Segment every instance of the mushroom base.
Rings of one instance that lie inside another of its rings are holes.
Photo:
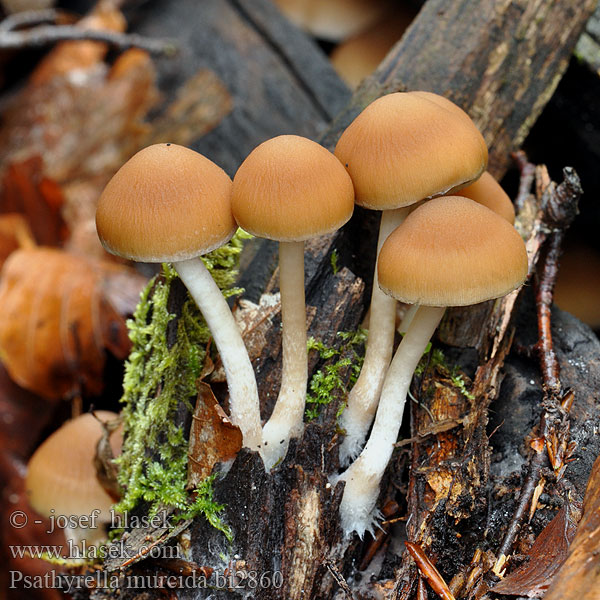
[[[368,442],[358,459],[334,481],[345,481],[346,485],[340,508],[341,524],[345,534],[349,535],[355,530],[362,539],[365,531],[372,531],[378,517],[376,503],[382,478],[393,452],[402,420],[405,402],[413,374],[430,339],[444,314],[445,308],[429,307],[419,307],[407,332],[399,346],[390,366],[384,382],[375,420]]]

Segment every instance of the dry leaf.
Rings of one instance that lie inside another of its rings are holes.
[[[542,595],[548,587],[552,577],[560,567],[565,560],[570,542],[575,534],[577,518],[572,508],[565,504],[559,511],[549,524],[542,530],[527,554],[529,559],[492,588],[494,593],[530,597],[534,598]]]
[[[102,294],[100,269],[92,262],[54,249],[40,248],[31,250],[20,250],[12,254],[2,269],[0,285],[0,309],[4,317],[0,322],[0,350],[3,361],[10,375],[19,385],[49,398],[59,398],[83,391],[92,395],[100,394],[103,386],[102,376],[106,348],[119,358],[124,358],[130,348],[124,321]]]
[[[594,463],[584,499],[582,519],[579,523],[576,534],[569,549],[568,556],[544,598],[548,600],[600,600],[600,456]]]
[[[108,50],[108,45],[102,42],[80,41],[62,42],[49,52],[39,64],[29,80],[31,85],[38,86],[50,81],[54,78],[64,76],[77,71],[80,78],[83,72],[92,68],[103,60]],[[102,30],[122,32],[126,29],[126,22],[121,12],[117,10],[111,2],[99,2],[93,13],[80,20],[77,25],[83,29]]]
[[[16,162],[9,165],[4,175],[0,192],[0,213],[19,213],[24,215],[38,244],[49,246],[60,245],[66,238],[68,233],[60,212],[64,200],[62,192],[57,184],[52,180],[44,175],[42,160],[39,156],[33,156],[21,162]]]
[[[20,248],[31,248],[36,246],[30,227],[23,215],[15,213],[9,213],[0,215],[0,268],[11,253]]]
[[[25,88],[5,109],[3,125],[0,129],[0,162],[7,165],[25,160],[33,156],[43,156],[45,174],[63,187],[68,183],[94,181],[97,190],[94,201],[110,177],[142,144],[148,130],[140,123],[159,96],[155,86],[155,70],[151,59],[142,51],[130,50],[117,59],[112,71],[103,63],[83,81],[71,76],[56,77],[44,84]]]
[[[190,433],[188,473],[188,487],[195,488],[207,477],[211,474],[215,465],[235,458],[242,446],[242,433],[230,420],[217,401],[209,385],[201,382],[198,385],[199,391]]]

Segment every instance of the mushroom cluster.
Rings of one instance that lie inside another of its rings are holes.
[[[205,317],[224,365],[229,390],[231,419],[242,431],[244,446],[259,452],[268,471],[278,465],[286,456],[290,439],[302,435],[308,375],[304,278],[304,241],[334,231],[349,221],[355,204],[382,212],[370,313],[370,329],[364,365],[340,421],[346,435],[340,449],[341,462],[351,466],[334,480],[346,482],[340,517],[345,533],[370,531],[377,519],[376,502],[381,478],[390,459],[401,423],[404,403],[413,372],[447,306],[468,305],[499,297],[520,286],[528,271],[524,244],[513,227],[513,205],[486,170],[488,150],[480,133],[465,112],[445,98],[426,92],[391,93],[370,104],[343,133],[333,154],[309,139],[291,135],[278,136],[259,145],[242,163],[233,181],[214,163],[194,151],[172,144],[157,144],[140,151],[119,170],[100,197],[97,213],[97,230],[105,249],[128,259],[149,262],[171,262]],[[229,241],[238,225],[254,235],[278,241],[283,360],[280,392],[271,415],[262,426],[256,379],[243,340],[230,310],[199,256]],[[400,329],[406,332],[393,359],[396,299],[414,305]]]

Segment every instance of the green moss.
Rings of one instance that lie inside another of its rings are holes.
[[[331,252],[330,258],[330,262],[334,276],[338,273],[340,268],[338,262],[339,258],[339,254],[337,250],[335,249]]]
[[[318,351],[320,359],[329,360],[339,356],[339,359],[326,365],[312,376],[309,385],[309,392],[306,399],[307,406],[306,411],[306,419],[311,420],[318,418],[322,406],[329,404],[338,393],[344,398],[356,381],[360,372],[364,358],[362,351],[366,340],[366,332],[362,328],[357,331],[347,332],[338,332],[337,337],[341,339],[342,343],[338,348],[328,346],[312,337],[308,341],[308,350]],[[347,374],[347,369],[350,369],[348,384],[346,384]],[[339,415],[343,410],[345,404],[341,404]]]
[[[176,416],[182,404],[189,410],[193,410],[192,403],[197,394],[196,381],[201,373],[206,357],[206,347],[210,339],[210,332],[193,300],[189,296],[182,308],[182,313],[177,323],[176,342],[170,349],[167,345],[167,327],[176,316],[168,311],[168,302],[171,286],[178,274],[168,265],[163,265],[162,275],[149,282],[129,326],[132,349],[125,367],[123,405],[125,437],[122,454],[117,460],[119,467],[119,481],[123,490],[123,497],[115,508],[119,511],[131,511],[141,501],[149,502],[151,515],[164,508],[176,509],[189,517],[202,513],[216,527],[220,522],[217,514],[221,507],[212,501],[212,481],[197,490],[195,499],[191,500],[186,490],[188,440],[177,424]],[[241,292],[233,286],[237,273],[239,254],[248,235],[239,231],[229,243],[202,259],[226,297]]]
[[[450,366],[447,362],[446,357],[440,349],[434,349],[431,351],[431,345],[429,345],[424,354],[415,371],[415,375],[422,376],[426,369],[433,369],[438,372],[441,376],[449,381],[453,387],[457,388],[462,395],[468,399],[473,400],[474,398],[473,394],[467,389],[467,385],[464,376],[460,371],[460,367],[457,365]],[[431,356],[427,355],[431,352]]]
[[[225,506],[215,502],[213,498],[213,486],[216,475],[212,475],[201,482],[195,492],[195,498],[185,511],[178,515],[177,519],[184,520],[193,518],[200,515],[204,516],[212,526],[222,532],[230,542],[233,536],[231,530],[222,520],[219,515]]]

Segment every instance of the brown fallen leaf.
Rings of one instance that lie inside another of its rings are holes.
[[[55,249],[39,248],[30,250],[18,250],[9,257],[2,270],[0,284],[0,311],[4,317],[0,320],[0,351],[2,360],[13,380],[23,387],[48,398],[59,398],[82,392],[92,395],[98,395],[103,387],[102,375],[106,349],[119,358],[124,358],[130,349],[124,320],[102,294],[101,272],[96,263]]]
[[[190,432],[188,474],[188,487],[193,490],[207,477],[211,474],[215,465],[235,458],[242,446],[242,438],[241,431],[230,420],[217,401],[208,384],[201,382],[197,385],[199,391]]]
[[[24,215],[36,241],[39,245],[57,246],[63,243],[69,233],[60,213],[64,200],[60,187],[53,180],[44,175],[42,159],[38,156],[33,156],[21,162],[15,162],[9,165],[4,175],[0,188],[0,213],[18,213]]]
[[[99,42],[87,41],[61,42],[44,57],[32,74],[30,80],[30,85],[40,85],[49,81],[58,76],[64,76],[77,69],[81,72],[93,67],[103,60],[108,50],[107,44]],[[103,30],[123,32],[126,26],[125,20],[121,12],[117,10],[113,2],[100,1],[92,13],[80,20],[78,24],[82,29]]]
[[[574,538],[569,549],[568,556],[545,596],[545,600],[600,600],[600,456],[594,463],[584,499],[583,510],[583,515]]]
[[[44,177],[44,185],[54,184],[61,201],[60,214],[73,238],[61,240],[72,252],[102,257],[103,253],[94,229],[96,203],[101,191],[120,166],[141,148],[157,141],[168,141],[186,145],[213,129],[232,110],[232,99],[224,84],[212,71],[201,69],[178,90],[174,102],[160,111],[154,122],[147,122],[148,112],[157,106],[160,96],[156,83],[156,68],[149,54],[139,49],[131,49],[120,54],[111,67],[105,60],[106,47],[103,43],[84,41],[63,43],[55,48],[33,75],[28,85],[6,103],[0,128],[0,200],[7,171],[33,160],[37,168],[34,173],[24,175],[16,192],[27,188],[29,198],[37,186],[35,178]],[[118,30],[124,27],[122,15],[112,7],[113,2],[103,1],[87,20],[95,27]],[[54,245],[55,241],[49,237],[41,238],[32,220],[31,224],[39,244]]]
[[[12,252],[20,248],[31,248],[36,246],[30,227],[28,223],[23,215],[16,213],[9,213],[7,214],[0,214],[0,268]]]
[[[543,595],[550,583],[551,579],[563,563],[567,555],[569,544],[575,535],[576,525],[579,514],[577,508],[566,504],[561,508],[553,519],[541,532],[527,554],[528,560],[521,565],[493,587],[493,593],[515,595],[534,598]]]

